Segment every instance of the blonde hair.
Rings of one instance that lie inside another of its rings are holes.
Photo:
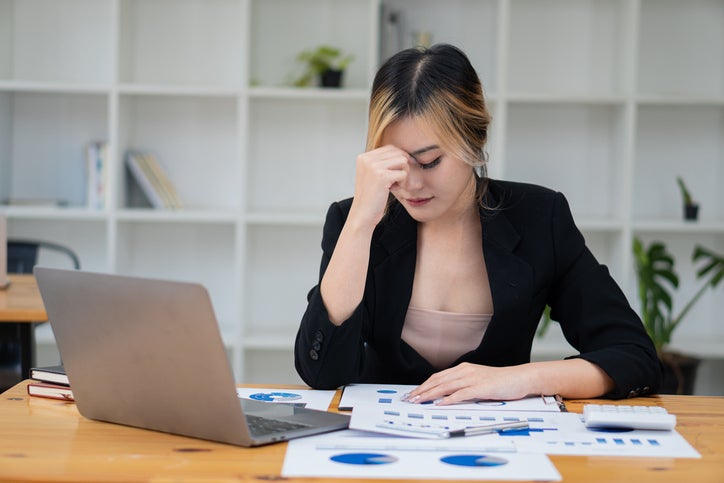
[[[481,82],[465,54],[456,47],[446,44],[438,44],[428,48],[416,48],[400,51],[385,62],[375,76],[370,99],[367,142],[367,151],[380,146],[385,129],[396,120],[412,117],[422,120],[440,140],[441,148],[470,165],[476,174],[476,189],[475,198],[478,204],[485,209],[484,198],[487,188],[486,155],[487,133],[491,117],[486,105]],[[394,196],[389,202],[394,203]]]

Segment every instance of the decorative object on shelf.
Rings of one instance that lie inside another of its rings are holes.
[[[183,205],[174,186],[171,182],[155,156],[149,153],[134,151],[129,151],[126,155],[126,164],[130,173],[146,198],[153,208],[162,209],[181,209]]]
[[[699,204],[693,200],[691,194],[682,177],[677,177],[677,182],[680,189],[683,200],[684,214],[684,219],[690,221],[696,221],[698,217]]]
[[[297,60],[304,65],[304,71],[294,82],[295,87],[302,87],[309,86],[314,79],[319,79],[319,85],[323,87],[341,87],[344,73],[345,70],[354,57],[350,54],[346,55],[338,48],[326,45],[321,45],[316,48],[302,51],[297,57]]]
[[[692,394],[699,359],[666,349],[673,332],[707,289],[716,287],[724,277],[724,256],[715,253],[699,245],[695,246],[692,256],[692,263],[703,263],[696,273],[697,280],[705,282],[677,315],[673,313],[673,303],[672,290],[678,289],[679,278],[675,271],[675,259],[668,251],[665,244],[660,241],[653,241],[647,248],[637,236],[633,241],[633,249],[640,304],[640,314],[646,330],[653,342],[665,369],[664,380],[660,393]]]

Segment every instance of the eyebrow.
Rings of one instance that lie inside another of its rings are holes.
[[[438,145],[431,145],[426,147],[425,147],[409,153],[408,154],[414,158],[414,157],[429,151],[436,149],[440,148],[439,147]]]

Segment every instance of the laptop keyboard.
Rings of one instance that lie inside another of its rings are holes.
[[[258,435],[270,434],[292,430],[306,428],[311,426],[305,424],[257,416],[248,414],[245,416],[251,433]]]

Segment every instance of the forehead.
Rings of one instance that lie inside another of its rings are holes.
[[[382,138],[382,145],[392,144],[410,153],[432,146],[441,146],[437,135],[425,120],[419,117],[406,117],[397,120],[390,124],[384,131]]]

